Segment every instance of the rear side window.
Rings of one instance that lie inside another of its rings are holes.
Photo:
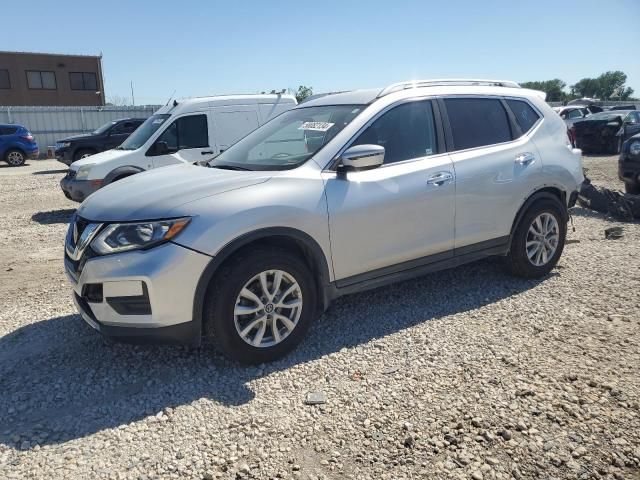
[[[444,100],[452,131],[455,150],[460,150],[496,144],[510,141],[512,137],[508,116],[500,100],[488,98],[448,98]]]
[[[523,133],[527,133],[533,126],[537,122],[540,117],[537,113],[527,102],[519,100],[505,100],[512,111]],[[570,112],[569,113],[566,118],[580,118],[583,116],[579,108]]]
[[[14,135],[17,133],[18,129],[17,127],[4,127],[0,128],[0,135],[6,135],[6,136],[10,135]]]
[[[367,128],[356,140],[353,145],[375,144],[385,147],[385,164],[423,157],[437,153],[436,129],[431,101],[416,101],[397,106],[385,113]]]

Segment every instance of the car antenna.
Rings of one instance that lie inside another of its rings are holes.
[[[175,88],[173,92],[170,96],[165,105],[166,106],[167,106],[175,94],[176,92]]]

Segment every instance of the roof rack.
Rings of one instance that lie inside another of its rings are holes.
[[[518,83],[511,81],[498,80],[476,79],[434,79],[430,80],[414,80],[396,83],[388,86],[381,90],[377,97],[378,98],[399,91],[412,88],[428,87],[433,86],[450,86],[454,85],[467,86],[474,86],[478,85],[489,86],[497,86],[515,88],[521,88]]]

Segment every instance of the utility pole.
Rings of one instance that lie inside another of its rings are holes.
[[[135,106],[135,100],[133,87],[133,83],[131,80],[130,85],[131,89],[132,105],[133,106]]]

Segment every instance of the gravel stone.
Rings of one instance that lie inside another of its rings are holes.
[[[245,367],[229,362],[207,345],[197,349],[105,343],[76,313],[61,257],[67,222],[78,205],[65,199],[58,185],[65,171],[61,163],[48,160],[17,168],[0,167],[0,476],[8,480],[49,478],[82,479],[271,479],[380,480],[427,478],[507,480],[511,478],[595,479],[638,478],[640,469],[640,222],[626,223],[624,236],[616,241],[604,240],[603,229],[621,224],[601,214],[577,207],[573,211],[574,226],[557,269],[541,280],[515,279],[504,273],[500,261],[492,259],[340,299],[312,326],[304,343],[288,357],[268,365]],[[616,157],[584,157],[593,183],[619,189]],[[306,406],[307,392],[324,394],[324,403]]]

